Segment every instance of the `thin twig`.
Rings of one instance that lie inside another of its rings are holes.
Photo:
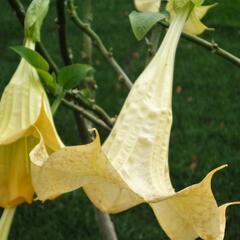
[[[60,49],[63,60],[66,65],[68,65],[72,63],[72,55],[68,47],[67,37],[66,30],[66,26],[65,7],[65,0],[58,0],[56,1],[57,17],[58,33],[59,37],[59,41]]]
[[[80,105],[89,110],[92,111],[101,119],[110,127],[113,127],[115,120],[114,118],[111,118],[105,110],[97,104],[96,103],[92,103],[88,102],[82,98],[78,90],[74,89],[76,90],[71,90],[66,93],[73,98],[74,98],[74,100],[78,101]]]
[[[77,13],[76,8],[74,4],[74,0],[68,0],[68,6],[69,14],[71,18],[78,28],[85,33],[92,39],[93,43],[102,54],[105,58],[108,61],[119,76],[119,79],[123,81],[128,88],[129,90],[132,86],[132,83],[124,71],[114,58],[112,52],[109,51],[105,46],[100,38],[96,33],[90,26],[89,24],[82,21],[79,17]]]
[[[240,58],[223,49],[224,48],[220,48],[218,44],[214,42],[210,42],[200,37],[193,35],[185,33],[182,33],[182,37],[188,40],[201,46],[210,51],[211,51],[211,53],[215,54],[221,57],[239,67],[240,67]],[[169,26],[170,25],[164,22],[159,22],[163,27],[168,28]]]
[[[99,126],[108,131],[111,131],[111,129],[106,123],[95,116],[93,115],[89,112],[83,108],[65,99],[63,99],[62,102],[65,106],[67,106],[72,109],[72,110],[81,114],[87,119],[92,122]]]

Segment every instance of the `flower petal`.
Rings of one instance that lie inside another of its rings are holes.
[[[91,144],[63,148],[53,153],[49,156],[44,144],[43,137],[40,142],[33,150],[30,154],[30,158],[32,162],[32,180],[35,191],[39,199],[43,201],[54,198],[64,193],[74,190],[87,184],[92,184],[96,183],[104,185],[106,190],[110,195],[112,197],[111,193],[112,189],[105,186],[105,182],[116,185],[118,189],[121,188],[127,188],[121,180],[111,165],[106,159],[100,148],[100,142],[98,134],[96,138]],[[92,198],[99,198],[99,196],[95,196],[97,193],[93,194]],[[100,206],[101,210],[105,206]],[[113,202],[107,204],[113,205]]]
[[[40,82],[36,72],[25,60],[21,60],[21,62],[12,78],[10,82],[5,89],[1,99],[0,106],[0,144],[7,144],[12,142],[25,135],[35,122],[40,114],[42,100],[42,96],[43,90]]]
[[[227,165],[223,166],[215,169],[208,174],[200,183],[196,184],[184,189],[176,194],[176,195],[158,203],[152,204],[151,205],[158,220],[160,224],[165,231],[168,236],[172,239],[185,239],[189,240],[194,239],[197,237],[201,237],[203,239],[220,239],[221,233],[221,223],[222,215],[219,210],[211,189],[211,181],[213,174]]]
[[[10,207],[15,206],[20,203],[27,201],[29,204],[32,200],[33,192],[33,188],[31,182],[31,176],[29,158],[29,153],[35,144],[36,144],[37,140],[32,137],[24,137],[19,140],[15,142],[8,145],[0,146],[0,207]]]
[[[135,6],[137,10],[144,12],[158,12],[160,8],[161,0],[134,0]]]
[[[227,203],[219,207],[220,215],[220,234],[218,239],[216,240],[223,240],[224,238],[225,233],[226,219],[226,211],[227,207],[231,206],[232,205],[239,205],[240,203],[240,202],[230,202],[232,203]]]
[[[217,4],[213,4],[208,6],[204,6],[194,7],[194,8],[189,17],[184,27],[184,32],[195,35],[199,35],[203,33],[206,30],[213,30],[213,28],[209,28],[201,22],[201,20],[206,14],[208,10],[216,5]]]
[[[54,124],[50,108],[48,99],[45,93],[43,93],[43,97],[41,110],[38,118],[35,124],[34,125],[38,130],[41,134],[44,140],[44,144],[50,149],[53,151],[59,150],[60,148],[64,147],[64,145],[59,137]]]
[[[185,11],[181,11],[179,15],[175,17],[162,43],[160,48],[150,63],[136,81],[127,98],[112,131],[103,145],[103,151],[118,173],[121,177],[128,185],[130,189],[146,201],[152,201],[155,199],[165,198],[171,196],[175,193],[170,180],[168,164],[168,152],[169,140],[172,122],[172,91],[174,62],[174,58],[179,38],[186,19],[188,15],[189,9]]]

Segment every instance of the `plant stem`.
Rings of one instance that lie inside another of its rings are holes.
[[[58,33],[59,37],[59,41],[60,49],[63,60],[66,65],[68,65],[72,63],[72,56],[68,47],[67,37],[66,26],[65,7],[65,0],[58,0],[56,1],[57,17]]]
[[[59,107],[62,101],[62,100],[64,97],[66,93],[64,90],[55,98],[55,99],[52,105],[51,104],[51,109],[52,115],[54,115]]]
[[[81,96],[78,90],[74,89],[67,92],[67,94],[75,100],[79,102],[80,105],[89,110],[92,111],[102,120],[110,127],[113,127],[115,120],[115,119],[110,117],[106,111],[101,107],[95,103],[92,103],[88,102],[82,97]]]
[[[103,213],[99,210],[96,207],[95,209],[96,217],[96,221],[97,221],[102,235],[104,240],[118,240],[117,235],[115,231],[114,226],[108,214]]]
[[[85,33],[83,34],[82,45],[82,50],[84,51],[85,55],[85,59],[83,59],[86,63],[92,65],[92,44],[93,46],[92,39]],[[92,0],[83,0],[82,3],[82,17],[83,21],[91,26],[92,20],[93,22],[92,4]]]
[[[8,238],[8,237],[12,223],[16,209],[16,207],[12,208],[5,208],[0,219],[0,239],[3,240],[7,240]]]
[[[73,110],[73,111],[78,113],[84,116],[85,118],[99,126],[108,131],[111,131],[111,128],[104,122],[100,119],[93,115],[89,112],[87,111],[83,108],[65,99],[62,99],[62,103],[69,108]]]
[[[210,42],[200,37],[193,35],[182,32],[182,37],[190,41],[199,45],[208,50],[212,53],[217,55],[232,63],[237,66],[240,67],[240,58],[223,49],[224,48],[220,48],[218,44],[214,42]],[[170,27],[168,26],[170,25],[164,22],[159,22],[160,25],[166,28]]]
[[[123,80],[123,81],[128,88],[129,90],[132,86],[132,83],[124,71],[114,58],[112,52],[111,52],[106,48],[101,39],[96,33],[90,26],[89,24],[82,21],[79,17],[77,13],[76,8],[74,4],[74,0],[68,0],[68,4],[69,14],[71,18],[78,28],[85,33],[92,39],[93,43],[102,54],[105,58],[110,64],[118,75],[119,76],[119,80]]]

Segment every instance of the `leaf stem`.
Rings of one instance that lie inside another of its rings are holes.
[[[66,93],[65,91],[62,91],[55,99],[52,105],[51,106],[51,110],[53,116],[55,114],[63,99]]]

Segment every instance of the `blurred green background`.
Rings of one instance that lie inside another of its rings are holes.
[[[173,104],[174,122],[171,139],[170,150],[170,168],[172,181],[177,191],[199,181],[212,169],[225,163],[230,164],[228,168],[223,170],[214,177],[213,184],[213,190],[219,204],[240,199],[240,126],[239,122],[240,116],[240,79],[239,68],[198,46],[185,40],[180,40],[176,61]],[[97,225],[94,218],[94,211],[89,201],[81,190],[79,190],[60,197],[55,202],[37,203],[30,205],[23,205],[18,208],[12,229],[10,239],[19,240],[46,240],[55,239],[60,240],[67,239],[96,240],[101,239]],[[93,1],[94,9],[94,21],[93,26],[108,47],[112,48],[116,58],[132,80],[136,79],[144,67],[147,49],[144,42],[137,42],[133,36],[128,19],[128,15],[134,8],[132,1],[118,0],[106,0],[102,1]],[[205,19],[208,26],[214,27],[217,31],[205,33],[203,37],[211,41],[213,40],[228,51],[240,56],[240,0],[220,0],[218,6],[209,13]],[[150,208],[146,205],[141,205],[120,214],[112,216],[120,240],[143,240],[168,239],[159,226]],[[19,57],[10,50],[8,46],[21,45],[23,38],[23,31],[16,17],[6,1],[1,1],[0,30],[0,93],[11,77],[19,61]],[[94,55],[94,65],[97,71],[96,78],[98,86],[97,95],[97,102],[113,116],[118,113],[127,95],[127,90],[117,79],[116,75],[103,58],[95,50]],[[51,9],[43,28],[42,39],[48,49],[59,65],[63,65],[59,55],[56,22],[55,1],[51,1]],[[60,134],[66,144],[79,144],[79,138],[72,114],[68,109],[61,107],[55,119]],[[240,239],[240,209],[237,205],[227,211],[227,227],[225,240]],[[75,61],[81,58],[81,34],[69,20],[68,25],[70,46],[74,49]],[[106,132],[102,131],[102,140],[106,136]],[[29,1],[25,0],[23,4],[28,5]],[[82,1],[77,1],[80,7]]]

